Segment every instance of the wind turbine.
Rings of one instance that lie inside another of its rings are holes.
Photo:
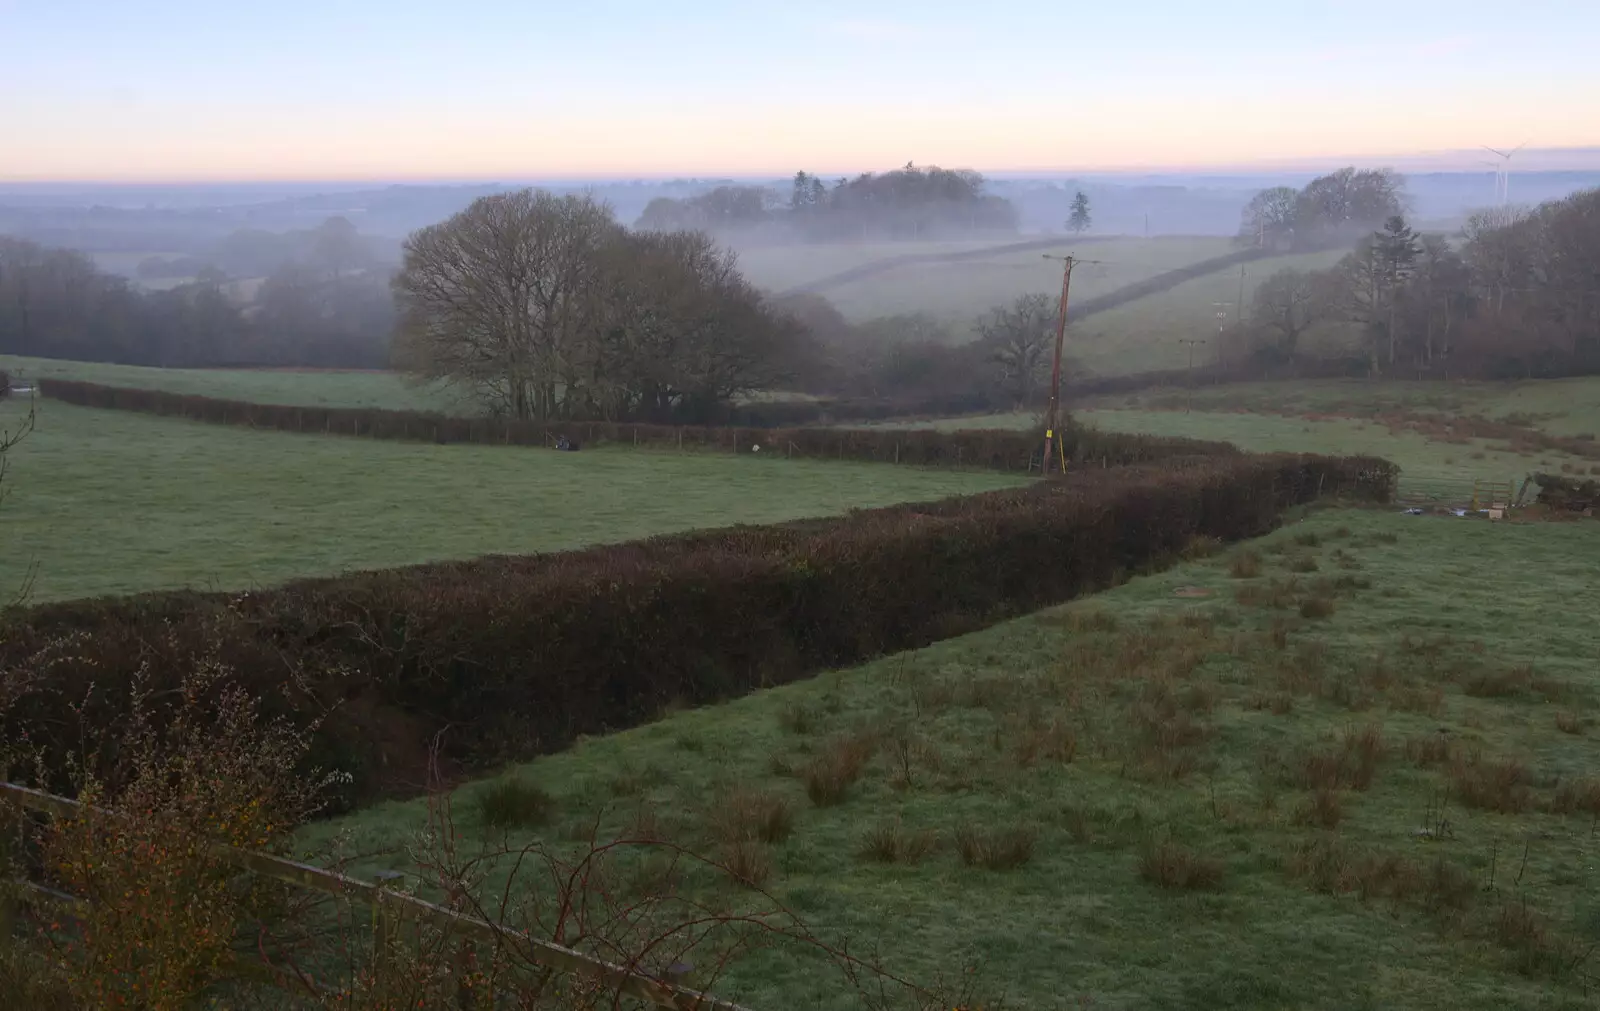
[[[1496,183],[1497,197],[1502,208],[1508,203],[1509,195],[1509,183],[1510,161],[1513,155],[1524,148],[1528,142],[1526,141],[1509,151],[1502,151],[1485,146],[1485,150],[1499,157],[1501,161],[1497,169]]]

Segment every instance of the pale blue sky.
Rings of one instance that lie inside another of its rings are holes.
[[[291,178],[782,172],[804,167],[830,172],[889,167],[910,160],[993,170],[1238,164],[1272,158],[1394,154],[1529,141],[1543,147],[1600,145],[1600,4],[1579,0],[1326,0],[1100,3],[1030,0],[986,4],[899,0],[874,3],[662,0],[454,0],[275,0],[253,4],[192,0],[0,0],[0,178]]]

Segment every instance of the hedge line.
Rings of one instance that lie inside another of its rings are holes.
[[[562,434],[583,444],[622,444],[711,449],[747,453],[759,445],[760,451],[801,457],[1024,470],[1041,451],[1039,435],[1026,431],[1000,430],[960,431],[815,428],[723,428],[599,422],[530,422],[363,408],[304,407],[264,404],[56,379],[42,380],[41,391],[47,397],[82,406],[128,410],[206,422],[290,431],[441,443],[547,446]],[[1231,444],[1104,432],[1070,423],[1063,428],[1068,459],[1108,465],[1155,461],[1177,456],[1238,454]]]
[[[770,526],[734,527],[565,553],[427,565],[297,582],[256,594],[163,593],[46,605],[0,618],[0,688],[11,685],[12,706],[0,689],[0,740],[31,739],[47,748],[54,770],[126,715],[132,685],[158,693],[209,662],[226,663],[257,694],[299,715],[332,712],[318,733],[320,760],[354,775],[348,800],[420,789],[428,747],[437,734],[448,769],[472,769],[561,748],[578,736],[639,724],[675,703],[705,703],[958,634],[1112,584],[1127,573],[1164,563],[1197,536],[1231,540],[1264,534],[1286,507],[1332,493],[1387,500],[1393,492],[1396,468],[1380,459],[1238,456],[1119,468],[1012,490]]]

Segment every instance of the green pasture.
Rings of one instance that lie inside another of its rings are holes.
[[[687,873],[676,893],[731,911],[781,904],[823,940],[869,953],[913,981],[972,980],[981,998],[1017,1009],[1542,1009],[1592,1008],[1600,931],[1600,785],[1593,762],[1600,625],[1573,617],[1600,612],[1595,523],[1517,524],[1372,511],[1318,512],[1263,541],[1137,579],[1102,595],[921,649],[603,737],[455,790],[449,809],[463,858],[531,846],[571,860],[589,835],[667,838],[761,881],[761,896],[708,872]],[[832,964],[808,947],[785,943],[751,954],[715,983],[717,992],[756,1009],[862,1007]],[[391,802],[304,831],[306,851],[362,854],[353,871],[411,870],[429,806]],[[537,854],[513,877],[510,858],[490,858],[481,886],[496,908],[550,892]],[[851,752],[869,756],[831,804],[812,793]],[[637,856],[619,879],[649,890],[654,857]],[[507,796],[542,796],[539,804],[507,805]]]
[[[6,500],[0,507],[0,596],[7,596],[36,568],[35,601],[180,587],[234,589],[267,586],[297,577],[483,555],[551,551],[699,528],[777,521],[1012,486],[1018,479],[995,473],[714,453],[589,449],[573,454],[518,447],[443,446],[257,431],[40,401],[37,431],[11,453]],[[14,429],[26,405],[20,397],[0,404],[0,428]]]

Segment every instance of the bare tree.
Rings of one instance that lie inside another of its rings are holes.
[[[583,196],[558,197],[542,191],[525,190],[482,198],[452,218],[414,233],[404,245],[404,266],[393,282],[400,316],[394,351],[398,365],[420,376],[468,385],[492,404],[519,419],[550,418],[558,413],[563,381],[573,379],[576,337],[589,326],[584,314],[592,309],[601,249],[620,231],[608,207]]]
[[[1282,186],[1260,191],[1242,211],[1240,232],[1238,238],[1239,244],[1277,250],[1292,248],[1294,242],[1298,192],[1291,187]]]
[[[1010,306],[997,306],[974,324],[989,348],[989,358],[999,369],[1001,381],[1019,408],[1029,402],[1049,358],[1057,319],[1052,297],[1044,293],[1019,296]]]
[[[1269,335],[1274,356],[1284,361],[1292,360],[1297,354],[1299,340],[1307,330],[1327,316],[1332,307],[1332,287],[1326,275],[1287,268],[1278,271],[1262,281],[1255,291],[1251,321]]]

